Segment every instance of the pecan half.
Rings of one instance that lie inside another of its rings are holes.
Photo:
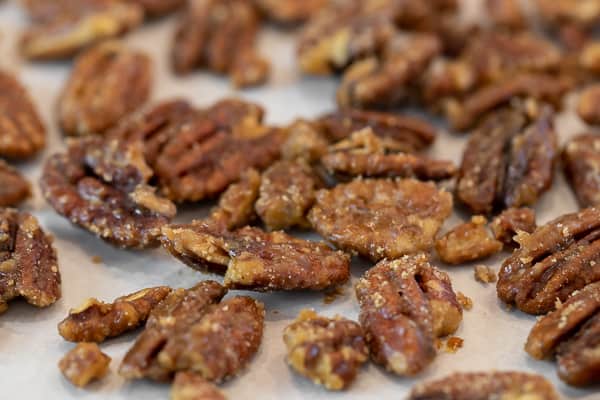
[[[0,207],[6,207],[15,206],[27,199],[31,194],[31,188],[29,183],[19,171],[12,167],[4,161],[0,159]]]
[[[496,398],[509,399],[533,399],[556,400],[560,398],[551,383],[540,375],[509,371],[495,371],[491,372],[478,372],[454,373],[442,379],[417,384],[412,390],[409,399],[414,400],[427,400],[431,399],[448,400],[480,400]]]
[[[124,44],[114,41],[109,41],[97,45],[80,55],[77,59],[73,70],[60,98],[58,109],[60,124],[64,132],[69,135],[80,136],[91,134],[101,134],[114,125],[123,117],[139,108],[149,98],[152,81],[152,70],[151,59],[144,53],[128,49]]]
[[[259,25],[259,16],[250,2],[243,0],[235,0],[224,2],[216,0],[190,0],[186,10],[182,15],[173,45],[172,58],[175,71],[180,74],[184,74],[199,66],[206,66],[213,71],[230,75],[235,86],[242,87],[263,83],[267,79],[269,71],[269,63],[259,55],[256,48],[256,38]]]
[[[169,287],[162,286],[140,290],[131,294],[117,298],[111,303],[104,303],[94,298],[87,299],[79,308],[70,311],[68,316],[58,324],[59,334],[66,340],[74,342],[101,342],[110,337],[115,337],[134,329],[146,321],[152,309],[172,291]]]
[[[241,176],[240,181],[230,185],[220,198],[217,207],[213,209],[210,215],[211,220],[224,225],[227,230],[231,230],[248,225],[256,217],[255,208],[255,203],[259,196],[259,190],[261,183],[261,176],[256,170],[252,169]]]
[[[410,179],[398,180],[359,180],[345,184],[341,184],[330,190],[322,190],[317,193],[316,203],[309,214],[309,220],[316,231],[342,249],[360,254],[376,261],[386,258],[394,259],[405,254],[427,251],[433,247],[435,236],[446,218],[450,215],[452,208],[452,196],[443,190],[439,190],[435,185]]]
[[[291,0],[254,0],[255,4],[262,13],[266,15],[269,19],[281,24],[295,24],[303,22],[315,15],[327,4],[328,0],[307,0],[303,1]]]
[[[261,291],[278,290],[299,290],[304,289],[319,290],[345,283],[349,278],[349,257],[343,253],[331,250],[326,244],[296,238],[279,231],[268,233],[252,227],[246,227],[233,232],[229,232],[208,222],[195,221],[190,224],[166,226],[163,230],[163,244],[169,252],[192,268],[225,274],[224,283],[226,287],[237,289],[249,289]]]
[[[213,384],[203,378],[198,373],[182,371],[176,373],[171,391],[170,400],[226,400],[226,398],[222,392]]]
[[[462,319],[462,309],[453,290],[448,275],[432,266],[424,253],[391,261],[383,260],[364,274],[356,286],[356,293],[361,309],[359,319],[365,330],[373,361],[398,375],[415,375],[431,363],[436,353],[434,342],[435,338],[447,335],[456,331]]]
[[[107,373],[111,358],[102,352],[96,343],[79,343],[60,360],[59,367],[64,376],[74,385],[78,387],[83,387],[93,380],[100,379],[104,377]]]
[[[600,125],[600,107],[597,105],[600,100],[600,84],[595,84],[586,88],[581,94],[577,108],[577,112],[581,119],[590,124],[596,125]]]
[[[491,235],[486,226],[487,220],[482,216],[473,216],[471,221],[456,226],[443,236],[436,241],[435,248],[442,261],[451,264],[458,264],[483,259],[497,253],[502,250],[503,246],[502,242],[495,240]]]
[[[600,209],[588,208],[576,213],[563,215],[538,228],[531,234],[521,233],[515,239],[521,246],[503,264],[499,274],[499,280],[497,284],[497,292],[500,299],[509,304],[515,304],[520,310],[532,314],[541,314],[551,311],[555,308],[555,300],[565,301],[572,292],[581,289],[588,284],[600,280]]]
[[[302,310],[296,320],[286,327],[283,334],[283,339],[287,348],[287,362],[298,373],[310,379],[316,384],[322,385],[331,390],[341,390],[348,387],[354,380],[361,365],[367,361],[369,353],[361,326],[355,322],[338,316],[334,318],[327,318],[319,316],[312,310]]]
[[[20,159],[30,157],[35,154],[45,146],[46,138],[46,130],[34,105],[27,91],[15,77],[4,71],[0,71],[0,126],[2,126],[2,134],[0,138],[0,156],[4,157]]]
[[[573,138],[566,144],[562,154],[563,164],[565,174],[571,186],[575,193],[581,207],[587,207],[600,204],[600,138],[595,134],[591,133],[577,136]]]
[[[512,245],[516,244],[513,237],[521,232],[531,233],[537,228],[535,212],[532,208],[510,208],[505,210],[492,220],[490,227],[496,239],[507,245]]]
[[[98,137],[90,137],[71,142],[66,153],[53,155],[45,165],[40,182],[43,195],[56,211],[67,218],[73,223],[82,227],[111,243],[121,247],[137,248],[152,247],[159,244],[158,238],[161,226],[168,222],[176,213],[175,206],[169,201],[156,195],[153,188],[147,185],[151,172],[144,161],[140,146],[135,146],[113,140],[105,141]]]
[[[423,156],[403,152],[403,144],[390,139],[380,139],[369,127],[352,134],[348,139],[339,142],[330,147],[328,154],[324,155],[321,160],[322,164],[329,173],[343,177],[356,177],[360,176],[369,177],[412,177],[425,180],[442,180],[451,178],[456,174],[457,168],[451,161],[434,160]]]
[[[61,279],[58,267],[56,252],[52,245],[52,240],[40,227],[36,218],[30,214],[6,208],[0,211],[0,312],[6,311],[8,300],[18,297],[22,297],[29,303],[37,307],[49,307],[61,297]]]

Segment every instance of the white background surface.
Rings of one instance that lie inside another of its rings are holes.
[[[54,117],[56,99],[69,70],[68,63],[29,64],[19,59],[15,44],[24,21],[18,9],[9,3],[0,6],[0,65],[17,73],[30,91],[49,129],[49,146],[38,159],[18,166],[34,182],[35,197],[24,206],[38,217],[46,231],[54,235],[63,282],[63,297],[52,308],[39,310],[20,301],[10,303],[8,311],[0,317],[0,399],[167,399],[169,386],[144,381],[129,383],[120,378],[116,372],[121,359],[139,331],[106,342],[100,347],[113,358],[109,376],[83,390],[74,388],[62,377],[56,363],[74,345],[65,341],[57,334],[56,325],[70,310],[90,296],[109,301],[118,296],[146,287],[165,284],[175,287],[190,287],[203,278],[216,278],[189,269],[160,250],[135,252],[113,248],[85,231],[76,228],[54,213],[41,197],[37,185],[42,161],[64,145]],[[451,275],[455,290],[464,292],[474,300],[474,309],[464,312],[464,320],[456,335],[464,339],[464,347],[455,354],[440,353],[431,366],[417,378],[401,378],[390,375],[372,364],[364,367],[351,389],[343,393],[330,393],[291,372],[284,362],[283,329],[304,307],[313,307],[325,315],[341,314],[353,319],[357,319],[358,307],[350,282],[344,289],[344,295],[331,304],[324,305],[322,293],[288,293],[250,294],[265,302],[267,311],[263,345],[247,369],[223,388],[230,399],[330,399],[343,398],[402,399],[417,380],[439,377],[458,370],[512,369],[539,372],[554,382],[565,397],[575,399],[600,399],[598,392],[569,389],[558,380],[554,363],[531,360],[523,350],[523,345],[535,318],[518,312],[506,310],[497,299],[494,285],[485,286],[474,281],[472,266],[441,267]],[[235,94],[262,103],[268,111],[267,120],[273,123],[287,123],[297,117],[312,117],[332,109],[336,82],[332,79],[300,78],[295,67],[293,34],[268,29],[261,37],[261,48],[274,62],[274,73],[270,85],[234,94],[226,79],[200,72],[184,79],[171,75],[168,60],[174,25],[171,18],[145,26],[126,39],[130,44],[151,54],[155,60],[156,80],[153,98],[157,100],[177,96],[187,98],[199,106],[208,105],[225,96]],[[576,210],[576,202],[558,171],[554,188],[537,204],[538,224],[564,213]],[[431,154],[460,162],[464,137],[441,132]],[[569,136],[582,130],[582,124],[572,114],[559,117],[558,129],[562,143]],[[203,214],[208,206],[180,208],[179,221],[188,221]],[[354,283],[368,265],[361,261],[355,261],[352,271]],[[497,268],[508,254],[504,253],[486,263]],[[468,216],[455,214],[447,223],[445,229]],[[92,263],[92,256],[102,256],[103,263]]]

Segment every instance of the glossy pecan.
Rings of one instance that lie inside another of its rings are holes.
[[[256,218],[255,203],[259,196],[259,191],[261,184],[261,176],[256,170],[252,169],[243,175],[239,181],[230,185],[224,193],[220,196],[218,204],[211,212],[209,218],[213,221],[219,224],[223,224],[227,230],[233,230],[247,225]]]
[[[29,183],[23,175],[17,170],[4,161],[0,159],[0,207],[6,207],[15,206],[27,199],[31,194],[31,188]]]
[[[492,220],[490,227],[496,239],[502,242],[506,245],[512,245],[516,244],[513,237],[521,232],[531,233],[537,228],[535,212],[532,208],[510,208],[505,210]]]
[[[111,358],[102,352],[96,343],[79,343],[60,360],[59,367],[64,376],[74,385],[78,387],[84,387],[93,380],[100,379],[107,374]]]
[[[565,174],[576,196],[581,207],[587,207],[600,204],[600,137],[593,133],[579,135],[573,138],[566,144],[562,154],[563,164]]]
[[[176,373],[171,391],[170,400],[226,400],[226,398],[222,392],[213,384],[205,379],[199,374],[192,372],[183,371]]]

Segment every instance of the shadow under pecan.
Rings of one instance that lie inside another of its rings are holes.
[[[34,105],[27,91],[15,77],[5,71],[0,71],[0,126],[2,126],[2,134],[0,137],[0,156],[10,158],[17,159],[28,158],[40,151],[45,146],[46,140],[46,130]]]
[[[114,140],[105,141],[97,136],[71,142],[66,153],[57,154],[48,159],[44,167],[40,183],[44,197],[59,214],[103,239],[117,246],[129,248],[142,248],[158,246],[161,226],[169,222],[176,212],[175,206],[169,201],[156,195],[153,188],[146,183],[152,174],[145,162],[140,147],[125,143],[120,143]]]
[[[136,27],[143,21],[143,10],[136,4],[119,0],[64,0],[56,1],[32,0],[29,9],[34,24],[26,30],[21,39],[21,51],[28,59],[39,60],[58,59],[71,57],[81,50],[87,47],[104,40],[117,37]]]
[[[520,232],[531,233],[537,228],[535,212],[532,208],[510,208],[505,210],[492,220],[490,227],[496,239],[507,245],[516,245],[514,238],[516,234],[517,236]]]
[[[192,372],[183,371],[176,373],[173,383],[170,396],[170,400],[226,400],[225,395],[212,383],[204,379],[200,374]]]
[[[454,333],[462,320],[462,309],[453,290],[448,275],[432,266],[424,253],[391,261],[383,260],[364,274],[356,286],[356,293],[361,309],[359,319],[365,331],[373,361],[395,374],[412,376],[420,372],[432,362],[436,353],[434,342],[436,338]]]
[[[255,203],[259,196],[259,191],[261,184],[261,176],[256,170],[252,169],[243,174],[239,181],[230,185],[224,193],[220,196],[218,204],[211,212],[209,217],[214,223],[221,224],[228,230],[233,230],[247,225],[257,217],[255,210]]]
[[[245,0],[233,0],[225,2],[217,0],[190,0],[185,11],[181,14],[181,18],[173,43],[172,60],[175,71],[179,74],[185,74],[197,67],[204,66],[215,72],[229,75],[234,85],[238,87],[244,87],[263,83],[268,77],[270,64],[257,53],[256,38],[260,25],[259,15],[250,2]]]
[[[173,255],[192,268],[223,274],[225,286],[232,289],[245,289],[261,291],[286,290],[320,290],[345,283],[349,278],[350,257],[339,251],[331,250],[326,244],[295,238],[283,232],[278,231],[267,233],[257,228],[247,227],[231,232],[209,221],[195,221],[187,225],[174,225],[163,227],[163,245]]]
[[[530,314],[543,314],[555,309],[555,300],[565,301],[574,291],[581,289],[586,285],[600,280],[600,209],[588,208],[576,213],[563,215],[538,228],[531,234],[521,233],[515,239],[521,246],[502,264],[497,285],[498,297],[507,304],[515,304],[520,310]]]
[[[23,175],[17,170],[4,161],[0,159],[0,207],[8,207],[17,205],[31,196],[31,188],[29,183]]]
[[[134,111],[145,103],[150,94],[152,83],[152,66],[151,59],[144,53],[129,49],[122,43],[114,41],[108,41],[97,45],[80,55],[77,59],[73,70],[60,98],[58,111],[61,128],[67,135],[80,136],[94,134],[101,134],[113,126],[122,118]]]
[[[74,385],[78,387],[84,387],[93,380],[103,378],[108,372],[111,358],[102,352],[96,343],[79,343],[60,360],[59,367],[64,376]]]
[[[11,209],[5,208],[0,211],[0,313],[7,310],[7,302],[14,298],[22,297],[29,303],[37,307],[48,307],[57,301],[61,296],[61,281],[56,252],[52,245],[52,240],[40,227],[36,218],[30,214]]]
[[[540,375],[510,371],[493,371],[491,372],[470,372],[454,373],[441,379],[419,383],[412,389],[409,400],[469,400],[504,399],[559,400],[559,396],[550,382]]]
[[[165,286],[161,286],[141,290],[131,294],[117,298],[111,303],[104,303],[94,298],[87,299],[78,309],[72,309],[64,320],[58,324],[59,334],[66,340],[74,342],[101,342],[110,337],[115,337],[134,329],[146,321],[152,309],[170,293],[171,289]]]
[[[565,174],[574,192],[581,207],[587,207],[600,204],[600,136],[592,133],[577,136],[573,138],[566,144],[562,154],[563,166]]]
[[[305,0],[301,1],[293,0],[253,0],[256,7],[269,19],[277,23],[287,25],[292,25],[304,22],[318,13],[329,2],[326,0]]]
[[[218,304],[228,291],[215,281],[203,281],[189,289],[175,289],[155,307],[151,311],[144,330],[125,356],[119,370],[120,375],[128,379],[150,378],[156,380],[163,381],[170,380],[174,371],[163,367],[157,360],[158,355],[172,337],[189,331],[192,326],[204,318],[210,305]]]
[[[452,212],[452,196],[431,183],[426,183],[411,179],[395,180],[373,179],[358,179],[346,184],[341,184],[330,190],[317,191],[317,200],[308,217],[314,229],[322,236],[344,250],[354,252],[376,261],[386,258],[393,259],[403,255],[430,250],[433,246],[435,236],[445,220]]]
[[[331,390],[341,390],[347,388],[354,380],[361,365],[368,361],[369,353],[361,326],[357,323],[339,316],[332,318],[321,317],[311,310],[302,310],[296,320],[285,328],[283,338],[287,348],[287,363],[298,373],[310,379],[316,384],[322,385]]]

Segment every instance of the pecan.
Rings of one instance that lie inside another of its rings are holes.
[[[111,358],[102,352],[96,343],[79,343],[60,360],[59,367],[64,376],[74,385],[78,387],[83,387],[93,380],[102,378],[107,374]]]
[[[579,64],[584,70],[596,75],[600,75],[600,41],[593,41],[586,44],[582,49],[579,56]]]
[[[143,8],[145,15],[152,17],[159,17],[170,13],[180,8],[185,4],[185,0],[125,0],[131,3],[136,4]]]
[[[502,264],[497,285],[497,292],[500,299],[509,304],[515,304],[520,310],[532,314],[541,314],[554,310],[556,298],[563,302],[573,292],[582,288],[586,285],[600,280],[600,215],[600,209],[588,208],[576,213],[564,215],[538,228],[531,234],[521,233],[515,239],[521,246]]]
[[[278,230],[298,226],[309,226],[305,216],[314,203],[316,190],[321,186],[319,180],[308,165],[301,161],[278,161],[266,170],[261,177],[260,193],[255,206],[256,211],[269,230]]]
[[[104,141],[97,136],[71,142],[66,153],[53,155],[47,162],[44,168],[40,182],[43,194],[56,211],[67,218],[73,223],[86,229],[107,241],[121,247],[141,248],[159,245],[158,237],[161,226],[169,221],[176,213],[175,206],[169,201],[156,195],[153,188],[147,185],[151,172],[145,163],[139,146],[135,146],[113,140]]]
[[[216,0],[191,0],[182,16],[173,44],[172,58],[175,71],[180,74],[188,73],[197,66],[206,66],[211,70],[216,72],[230,75],[235,86],[242,87],[263,83],[267,79],[269,71],[269,64],[257,53],[256,44],[256,38],[259,25],[259,16],[250,2],[243,0],[235,0],[224,2]]]
[[[581,27],[590,27],[600,20],[600,1],[596,0],[583,0],[575,2],[568,0],[536,0],[537,7],[540,14],[545,21],[552,24],[574,24]]]
[[[114,41],[109,41],[97,45],[80,55],[75,62],[75,66],[60,99],[58,109],[60,123],[63,131],[69,135],[101,134],[114,125],[123,117],[140,107],[149,98],[151,85],[151,59],[144,53],[128,49],[124,44]]]
[[[494,371],[492,372],[480,372],[454,373],[442,379],[417,384],[412,390],[409,399],[414,400],[427,400],[431,399],[446,400],[464,400],[505,399],[533,399],[556,400],[560,398],[551,383],[540,375],[508,371]]]
[[[436,353],[434,342],[436,338],[454,333],[462,320],[462,309],[453,290],[448,275],[432,266],[424,253],[391,261],[383,260],[364,274],[356,286],[356,293],[361,309],[359,320],[365,330],[373,361],[384,366],[390,371],[399,375],[415,375],[431,363]]]
[[[316,203],[308,217],[314,229],[322,236],[344,250],[352,251],[376,261],[386,258],[393,259],[405,254],[427,251],[433,247],[435,236],[446,218],[450,215],[452,208],[452,198],[450,194],[437,188],[431,183],[425,183],[411,179],[397,180],[376,180],[366,179],[339,185],[330,190],[322,190],[317,193]]]
[[[600,125],[600,106],[597,105],[600,100],[600,84],[593,84],[582,91],[577,107],[577,112],[580,118],[589,124]]]
[[[510,208],[505,210],[492,220],[490,227],[496,239],[507,245],[512,245],[516,243],[513,238],[521,232],[532,233],[536,228],[535,211],[530,208]]]
[[[564,170],[565,174],[575,193],[581,207],[587,207],[600,204],[600,138],[595,134],[591,133],[577,136],[571,139],[565,146],[562,155]]]
[[[354,132],[369,127],[376,135],[380,137],[393,139],[395,142],[403,144],[404,148],[402,150],[408,152],[414,152],[422,150],[429,146],[435,141],[436,135],[435,127],[424,120],[418,118],[382,112],[366,111],[355,109],[342,109],[333,113],[322,116],[318,121],[329,138],[334,141],[338,141],[348,137]]]
[[[497,253],[502,250],[503,244],[492,237],[486,226],[487,220],[482,216],[473,216],[471,221],[456,226],[443,236],[436,241],[435,248],[442,261],[451,264],[458,264],[483,259]]]
[[[327,151],[329,143],[329,139],[322,133],[317,124],[302,120],[298,120],[286,128],[287,132],[287,138],[282,145],[281,152],[282,159],[291,160],[300,159],[310,164],[317,163]]]
[[[15,206],[27,199],[31,194],[31,190],[29,182],[23,177],[19,171],[12,167],[4,161],[0,159],[0,207],[4,207]]]
[[[259,190],[261,183],[261,176],[256,170],[252,169],[241,176],[240,181],[230,185],[220,198],[217,207],[213,209],[210,215],[210,219],[215,222],[224,224],[227,230],[231,230],[245,226],[256,217],[255,208],[255,204],[259,194]]]
[[[307,0],[303,1],[291,0],[254,0],[255,4],[262,13],[266,15],[269,19],[281,24],[295,24],[303,22],[315,15],[327,4],[327,0]]]
[[[0,312],[5,311],[9,300],[18,297],[22,297],[29,303],[37,307],[46,307],[51,305],[61,297],[61,279],[58,267],[56,252],[52,245],[52,240],[40,227],[36,218],[29,214],[6,208],[0,211]]]
[[[457,184],[458,198],[475,213],[490,213],[496,208],[501,209],[535,204],[536,200],[552,185],[554,166],[557,150],[557,138],[553,122],[553,114],[550,108],[544,107],[537,118],[526,128],[527,118],[519,110],[500,110],[482,121],[478,128],[471,136],[464,151]]]
[[[304,289],[319,290],[345,283],[349,278],[349,257],[343,253],[334,251],[324,244],[296,238],[279,231],[267,233],[257,228],[246,227],[230,233],[205,221],[195,221],[190,224],[166,226],[163,230],[163,243],[169,252],[192,268],[225,274],[224,282],[227,287],[234,289],[249,289],[262,291],[275,290],[299,290]]]
[[[348,387],[354,380],[361,365],[367,361],[369,353],[361,326],[357,323],[339,316],[332,318],[319,317],[313,310],[303,310],[294,322],[287,326],[284,331],[283,338],[287,348],[287,362],[298,373],[310,379],[316,384],[322,385],[331,390],[341,390]]]
[[[152,309],[171,292],[170,288],[163,286],[140,290],[131,294],[117,298],[111,303],[104,303],[94,298],[87,299],[79,308],[70,311],[68,316],[58,326],[59,334],[66,340],[74,342],[101,342],[110,337],[115,337],[134,329],[144,323]]]
[[[486,0],[484,5],[485,5],[487,15],[491,18],[492,22],[495,27],[505,28],[511,30],[519,30],[525,28],[527,24],[526,17],[522,8],[518,0]]]
[[[24,34],[21,41],[21,50],[28,59],[44,60],[71,57],[81,50],[87,47],[104,40],[117,37],[136,27],[143,21],[143,11],[138,5],[120,0],[63,0],[50,2],[41,0],[32,0],[29,9],[34,23]]]
[[[222,392],[213,384],[203,378],[197,373],[184,371],[176,373],[171,392],[170,400],[226,400],[226,398]]]
[[[474,269],[474,276],[476,280],[485,284],[490,283],[496,282],[497,278],[496,274],[493,269],[484,265],[477,265]]]
[[[433,160],[423,156],[403,152],[403,144],[396,142],[392,139],[379,139],[369,127],[352,134],[348,139],[341,141],[330,147],[328,154],[324,155],[320,161],[329,173],[344,177],[355,177],[359,176],[370,177],[413,177],[425,180],[442,180],[452,178],[456,173],[456,166],[450,161]]]
[[[45,146],[46,136],[46,130],[34,105],[29,95],[26,90],[16,78],[8,73],[0,71],[0,126],[2,126],[2,135],[0,138],[0,156],[11,158],[26,158],[32,156]]]

